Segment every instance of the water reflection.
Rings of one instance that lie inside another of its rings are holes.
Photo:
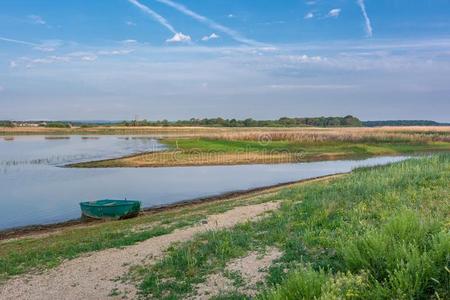
[[[362,161],[337,161],[289,164],[200,167],[162,168],[82,169],[59,168],[58,165],[79,161],[112,157],[139,152],[160,150],[165,148],[151,137],[137,138],[130,136],[105,136],[95,139],[86,139],[72,135],[71,139],[48,140],[43,137],[19,137],[13,142],[0,141],[0,167],[4,165],[7,171],[0,173],[0,229],[33,224],[53,223],[79,217],[80,213],[78,203],[82,201],[106,198],[125,199],[140,199],[146,207],[168,204],[194,198],[210,196],[237,190],[242,190],[331,174],[351,171],[354,167],[369,166],[398,161],[403,157],[386,157],[374,158]]]
[[[50,165],[55,166],[78,162],[100,159],[105,159],[142,152],[151,151],[159,151],[166,148],[159,144],[155,138],[151,137],[145,137],[145,139],[134,139],[131,137],[101,136],[21,136],[19,137],[5,137],[4,141],[15,142],[7,144],[0,142],[0,170],[4,173],[24,165]]]

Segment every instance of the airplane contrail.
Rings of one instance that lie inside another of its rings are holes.
[[[170,0],[155,0],[161,3],[165,4],[194,19],[200,22],[205,24],[211,28],[222,32],[226,34],[236,41],[246,44],[254,46],[264,46],[264,44],[247,38],[243,36],[239,33],[227,27],[217,23],[214,21],[191,10],[185,6],[181,4],[174,2]]]
[[[368,16],[365,5],[364,0],[358,0],[357,2],[361,9],[365,22],[366,32],[368,37],[372,37],[373,35],[373,30],[370,19]]]
[[[177,32],[175,29],[165,18],[154,11],[147,6],[143,4],[136,0],[128,0],[129,2],[137,7],[142,11],[147,14],[151,17],[156,21],[173,33],[176,34]]]
[[[0,37],[0,41],[9,42],[19,44],[30,46],[34,46],[35,47],[40,45],[34,43],[20,40],[13,39],[2,37]]]

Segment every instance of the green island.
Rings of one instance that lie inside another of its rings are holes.
[[[167,146],[167,151],[142,153],[134,155],[113,159],[79,163],[70,165],[70,167],[89,168],[134,167],[164,167],[187,166],[216,165],[261,164],[270,164],[342,159],[357,159],[385,155],[409,155],[450,150],[450,142],[444,141],[426,141],[390,140],[379,139],[356,141],[304,141],[272,140],[269,135],[268,141],[252,140],[232,140],[216,138],[202,138],[160,139],[161,143]]]

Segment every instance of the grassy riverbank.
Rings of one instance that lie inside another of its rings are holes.
[[[284,201],[281,209],[270,216],[259,221],[239,225],[232,229],[205,233],[188,242],[172,247],[164,258],[154,265],[136,267],[129,277],[138,285],[143,296],[161,299],[179,299],[195,293],[196,286],[203,283],[215,273],[233,278],[234,288],[214,299],[247,299],[238,287],[245,284],[237,274],[230,274],[224,271],[230,262],[253,251],[263,253],[269,248],[278,248],[283,255],[270,266],[266,278],[258,287],[259,299],[447,299],[450,295],[450,229],[449,225],[450,211],[449,193],[450,171],[450,155],[437,155],[430,158],[414,159],[388,166],[359,169],[349,176],[326,184],[318,183],[285,189],[276,196]]]
[[[404,155],[440,151],[450,151],[450,143],[441,141],[425,141],[419,142],[375,140],[370,142],[334,141],[306,141],[272,140],[270,138],[266,141],[248,140],[234,140],[199,138],[194,139],[163,139],[159,141],[168,146],[169,151],[146,153],[114,159],[81,163],[72,165],[70,167],[91,168],[128,167],[164,167],[187,166],[218,165],[261,164],[268,164],[342,159],[359,158],[386,155]]]
[[[154,213],[145,214],[137,218],[119,221],[61,227],[41,231],[31,232],[22,237],[9,239],[0,241],[0,282],[12,276],[33,271],[39,271],[59,265],[63,260],[75,258],[84,253],[118,247],[128,246],[150,238],[167,234],[177,229],[188,227],[205,220],[208,215],[224,212],[236,207],[247,205],[269,202],[273,200],[277,193],[283,187],[274,187],[240,196],[232,196],[209,203],[201,203]],[[299,184],[309,184],[315,180],[298,183]],[[335,177],[331,176],[319,180],[328,180]]]

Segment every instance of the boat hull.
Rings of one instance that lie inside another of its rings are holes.
[[[140,212],[141,204],[139,201],[123,200],[98,200],[100,201],[84,202],[80,203],[81,212],[83,217],[98,219],[111,219],[115,220],[129,218],[137,216]]]

